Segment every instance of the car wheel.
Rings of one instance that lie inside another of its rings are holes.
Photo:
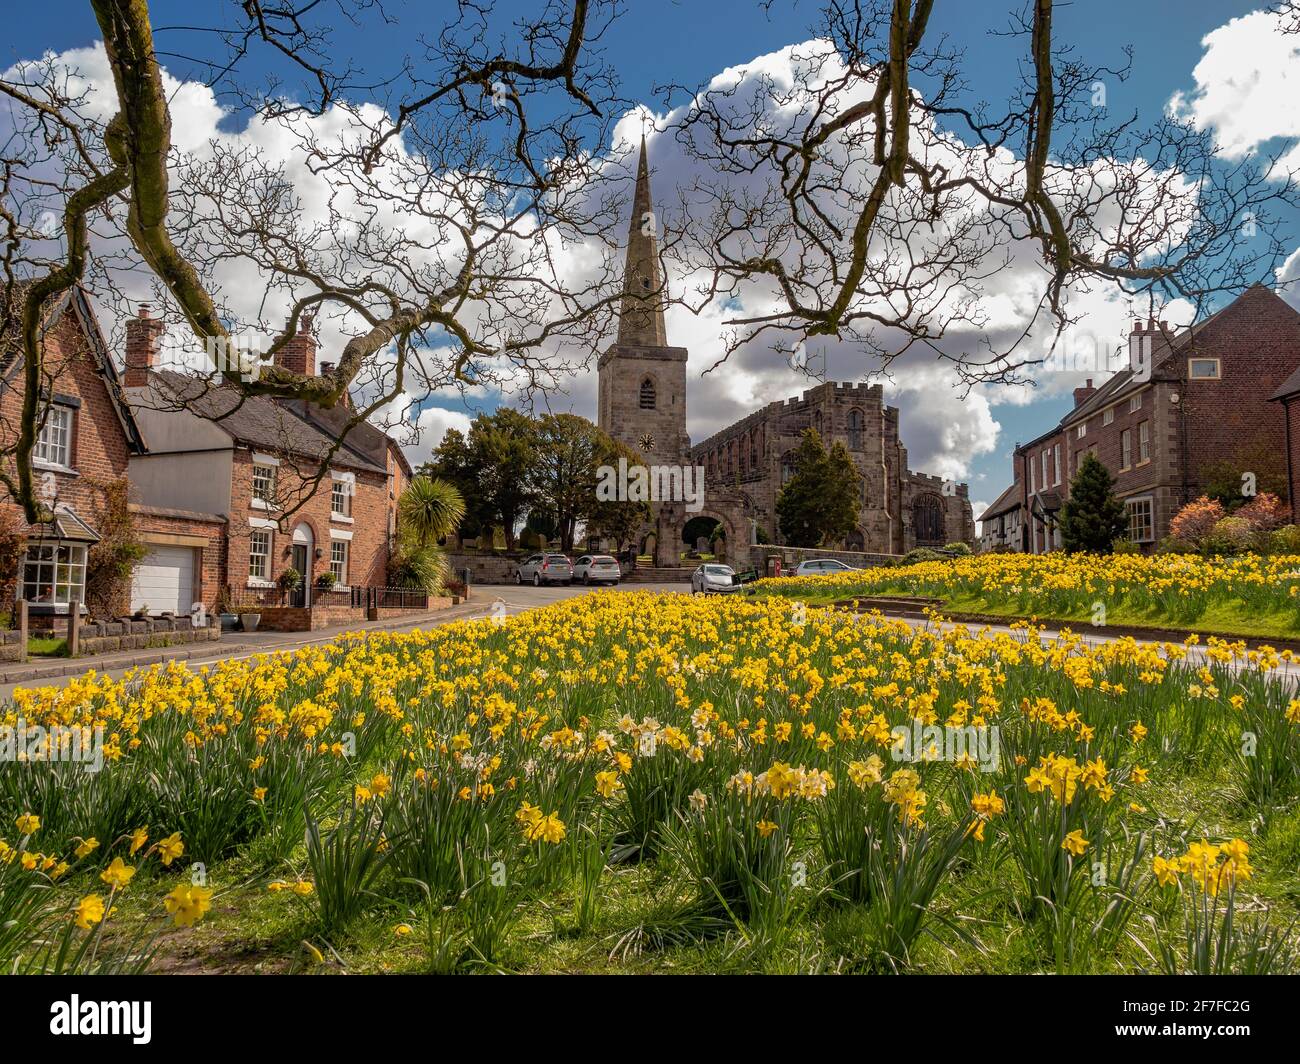
[[[522,585],[523,581],[522,572],[517,569],[515,575],[515,581],[517,585]]]
[[[590,580],[590,573],[584,573],[583,578],[583,582],[584,586],[589,586],[591,581]]]
[[[539,573],[535,573],[533,577],[533,583],[536,588],[542,586],[542,581]]]

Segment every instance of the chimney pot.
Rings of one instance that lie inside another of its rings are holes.
[[[1143,330],[1143,324],[1140,319],[1134,322],[1132,331],[1136,333],[1141,333]]]

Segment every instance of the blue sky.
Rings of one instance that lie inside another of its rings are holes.
[[[809,37],[817,16],[816,4],[776,2],[765,15],[752,0],[712,0],[689,2],[632,0],[601,43],[606,59],[619,69],[622,96],[660,108],[652,89],[665,81],[695,86],[725,69]],[[1061,5],[1056,15],[1057,39],[1070,41],[1090,62],[1122,66],[1124,45],[1133,48],[1132,70],[1127,82],[1108,84],[1108,106],[1123,115],[1135,111],[1141,121],[1157,118],[1175,92],[1194,89],[1193,70],[1204,55],[1202,37],[1233,19],[1264,6],[1235,0],[1091,0]],[[991,35],[989,31],[1005,27],[1009,3],[939,0],[932,26],[966,53],[965,67],[971,88],[994,104],[1003,101],[1015,77],[1024,42]],[[26,5],[8,15],[0,67],[41,53],[91,45],[99,36],[86,0],[53,0],[44,4]],[[1037,436],[1065,411],[1065,398],[996,406],[997,446],[969,462],[973,499],[988,503],[1009,480],[1010,451],[1016,441]],[[339,42],[357,67],[390,68],[394,55],[408,49],[410,40],[421,31],[433,34],[454,12],[454,5],[416,0],[384,0],[399,25],[385,29],[369,25],[365,34],[342,32]],[[156,0],[150,4],[155,27],[202,25],[215,19],[216,3]],[[203,36],[189,31],[161,29],[158,38],[160,52],[186,53],[202,48]],[[923,404],[904,412],[903,441],[914,449],[915,419],[926,415]],[[540,5],[511,2],[498,4],[495,13],[503,21]],[[168,71],[184,79],[195,72],[181,57],[164,58]],[[256,67],[244,67],[244,80],[257,74]]]

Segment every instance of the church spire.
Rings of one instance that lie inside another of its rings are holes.
[[[667,294],[663,283],[657,246],[657,218],[653,211],[645,137],[643,133],[641,143],[626,257],[624,287],[620,316],[617,343],[624,346],[665,347],[667,343],[662,301]]]

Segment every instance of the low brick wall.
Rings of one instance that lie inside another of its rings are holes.
[[[441,610],[459,604],[459,596],[429,596],[427,609],[399,607],[381,607],[371,611],[370,620],[384,620],[424,614],[433,611]]]
[[[176,619],[166,618],[105,622],[86,622],[79,627],[79,657],[125,650],[154,648],[220,640],[221,636],[219,620],[213,616],[205,627],[195,627],[188,617]]]
[[[381,620],[421,615],[453,606],[456,600],[451,596],[434,597],[430,596],[427,608],[382,607],[368,612],[362,607],[319,605],[312,607],[266,606],[257,611],[260,615],[259,630],[282,632],[300,632],[313,631],[335,626],[360,623],[369,620]]]

